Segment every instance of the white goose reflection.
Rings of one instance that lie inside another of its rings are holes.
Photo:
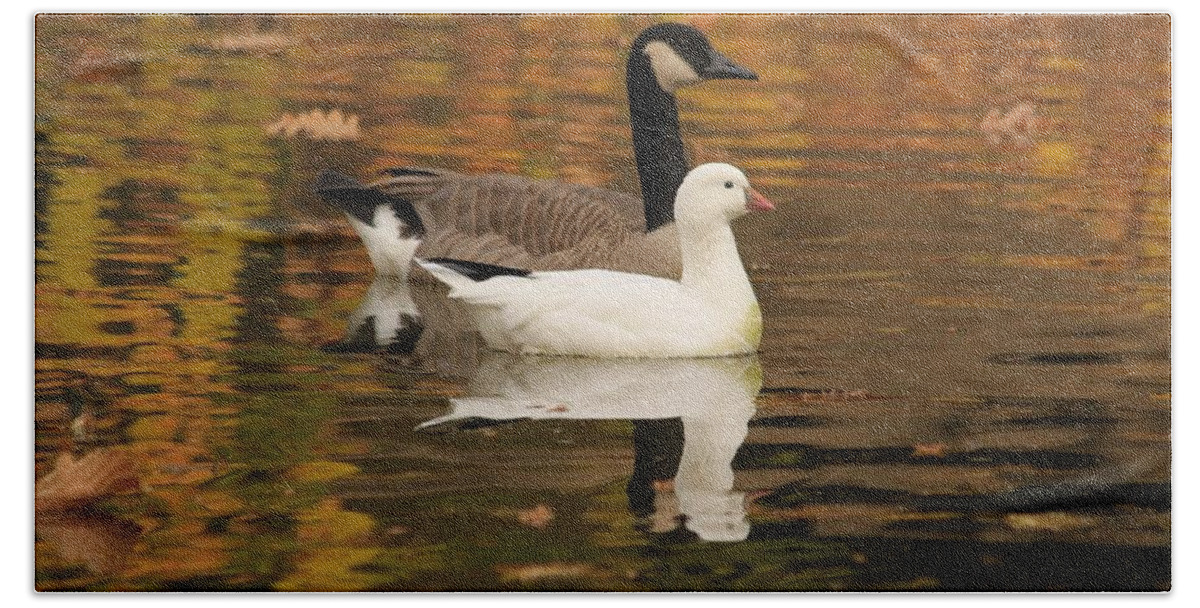
[[[469,396],[451,399],[452,412],[419,425],[423,428],[463,419],[625,419],[634,421],[635,465],[627,491],[633,512],[647,515],[653,508],[652,529],[665,532],[675,520],[674,509],[685,516],[685,526],[706,541],[741,541],[749,535],[742,492],[733,492],[732,460],[747,435],[748,423],[755,411],[755,398],[761,387],[761,369],[757,357],[654,360],[611,360],[565,357],[525,357],[491,352],[482,359],[469,385]],[[674,502],[668,492],[654,492],[654,481],[674,478]]]

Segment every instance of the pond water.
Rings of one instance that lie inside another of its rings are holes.
[[[778,205],[777,213],[743,219],[734,229],[764,312],[763,344],[758,357],[669,363],[516,358],[480,351],[468,338],[426,330],[415,351],[330,347],[372,335],[356,324],[364,309],[442,314],[438,292],[373,280],[370,261],[345,220],[310,193],[316,174],[329,166],[362,177],[397,163],[516,173],[637,191],[624,98],[624,50],[653,17],[43,16],[36,23],[36,472],[40,487],[91,500],[87,509],[38,509],[35,584],[42,590],[448,590],[454,589],[747,590],[1021,590],[1164,589],[1170,586],[1170,24],[1168,16],[827,16],[685,17],[761,80],[711,82],[679,93],[683,135],[695,162],[733,161]]]

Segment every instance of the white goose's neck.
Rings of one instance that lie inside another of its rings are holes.
[[[682,274],[681,283],[712,303],[727,309],[732,313],[737,313],[756,303],[752,287],[739,255],[734,235],[729,225],[721,222],[693,222],[681,218],[678,222],[681,242]]]

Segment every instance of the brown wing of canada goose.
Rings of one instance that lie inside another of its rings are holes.
[[[425,225],[426,233],[415,255],[422,257],[446,257],[535,270],[601,268],[676,278],[680,275],[678,236],[672,224],[648,234],[643,231],[644,217],[640,198],[600,188],[549,180],[538,180],[503,174],[465,175],[446,170],[414,167],[388,169],[384,178],[370,185],[376,190],[410,202]]]

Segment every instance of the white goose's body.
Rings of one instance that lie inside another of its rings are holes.
[[[606,270],[528,272],[512,271],[482,279],[462,263],[451,260],[417,261],[451,289],[449,296],[469,305],[483,339],[494,349],[529,354],[551,354],[602,357],[700,357],[744,354],[756,352],[761,334],[761,315],[750,281],[741,263],[729,221],[754,209],[771,209],[771,204],[751,189],[740,170],[725,164],[708,164],[689,173],[679,191],[675,204],[683,269],[681,281]]]
[[[755,353],[761,331],[761,316],[753,298],[727,302],[712,301],[701,291],[675,281],[642,275],[597,270],[534,273],[526,277],[499,277],[480,283],[456,286],[450,296],[471,305],[480,334],[491,348],[527,354],[562,354],[601,357],[697,357]]]

